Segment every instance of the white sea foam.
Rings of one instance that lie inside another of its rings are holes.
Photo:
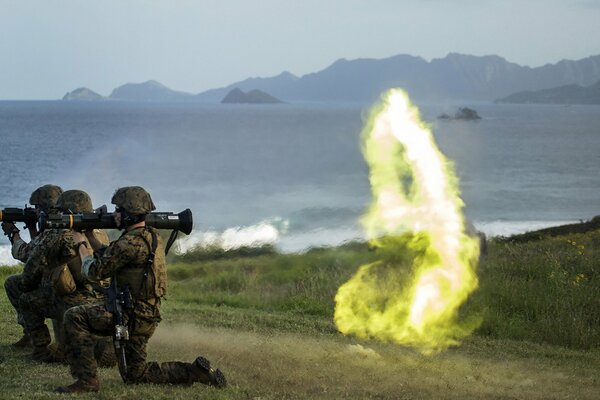
[[[329,246],[336,246],[354,240],[364,240],[366,235],[358,229],[350,227],[341,227],[337,228],[320,228],[304,232],[294,233],[296,234],[283,235],[277,247],[284,252],[295,252],[307,250],[312,247]]]
[[[474,221],[473,224],[477,230],[483,232],[487,237],[500,236],[508,236],[527,232],[554,226],[558,226],[568,224],[579,222],[570,220],[566,221],[561,221]]]
[[[16,265],[20,264],[20,261],[14,259],[11,254],[11,246],[9,245],[0,245],[0,266],[9,266]]]
[[[272,245],[284,252],[296,252],[303,251],[315,246],[336,246],[352,240],[365,240],[364,233],[355,227],[319,228],[300,232],[292,233],[288,231],[289,221],[274,218],[260,222],[254,225],[233,227],[220,231],[213,230],[201,231],[194,231],[188,236],[180,236],[173,249],[181,254],[187,252],[196,247],[208,247],[217,246],[227,250],[235,249],[241,247],[257,247],[265,245]],[[548,227],[580,222],[572,221],[473,221],[475,228],[490,237],[497,236],[508,236]],[[0,265],[18,265],[20,262],[12,258],[10,244],[0,244]]]
[[[184,237],[178,241],[177,252],[184,253],[194,248],[201,247],[219,247],[225,250],[229,250],[244,247],[258,247],[266,245],[276,245],[282,235],[287,229],[287,222],[279,220],[273,220],[269,221],[263,221],[255,225],[249,226],[232,227],[222,231],[194,231],[188,236]]]

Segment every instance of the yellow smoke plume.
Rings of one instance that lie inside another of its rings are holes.
[[[437,148],[430,130],[421,120],[418,110],[403,91],[394,88],[385,94],[381,103],[375,106],[363,131],[363,152],[369,167],[373,201],[362,221],[368,236],[381,257],[379,261],[360,267],[357,273],[337,291],[334,319],[340,332],[366,338],[372,338],[414,346],[427,353],[443,350],[471,333],[477,325],[458,321],[458,309],[478,285],[475,269],[479,255],[479,240],[466,234],[462,211],[463,203],[459,196],[458,181],[451,165]]]

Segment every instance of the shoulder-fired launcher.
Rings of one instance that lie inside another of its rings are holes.
[[[34,208],[28,207],[23,208],[8,208],[0,209],[0,221],[5,222],[24,222],[28,226],[34,226],[38,221],[38,217],[36,213]]]
[[[40,230],[49,229],[72,229],[76,230],[107,229],[118,229],[113,218],[112,213],[107,212],[105,205],[95,211],[88,213],[66,214],[46,214],[42,213],[39,219],[39,224]],[[170,212],[154,212],[147,214],[145,219],[146,225],[159,229],[163,229],[179,231],[185,234],[190,234],[193,227],[193,221],[191,209],[187,209],[177,214]]]

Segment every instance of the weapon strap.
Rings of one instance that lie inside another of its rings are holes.
[[[165,251],[165,255],[167,255],[171,247],[174,243],[177,238],[178,234],[179,234],[179,230],[173,230],[168,240]]]

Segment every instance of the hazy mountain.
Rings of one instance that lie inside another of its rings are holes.
[[[62,100],[73,101],[92,101],[105,100],[105,97],[85,87],[81,87],[67,93],[63,96]]]
[[[550,104],[600,104],[600,81],[592,85],[585,87],[576,84],[560,86],[555,88],[545,89],[537,91],[525,91],[519,92],[498,100],[496,102],[505,103],[517,103],[522,104],[527,103]]]
[[[287,71],[285,71],[275,77],[267,78],[249,78],[243,81],[237,82],[222,88],[212,89],[195,96],[195,100],[211,102],[220,102],[231,90],[238,89],[244,91],[259,89],[273,95],[274,96],[279,97],[281,93],[286,93],[295,84],[293,83],[299,79],[295,76]]]
[[[256,89],[250,91],[246,93],[239,89],[240,88],[235,88],[228,93],[223,99],[220,103],[240,103],[263,104],[269,104],[282,103],[282,101],[263,91]]]
[[[422,58],[408,55],[399,55],[383,59],[373,59],[339,60],[323,70],[298,77],[286,71],[274,77],[262,78],[251,78],[220,88],[212,89],[196,95],[172,90],[154,80],[138,84],[128,83],[113,90],[110,99],[137,101],[197,101],[217,103],[236,87],[243,92],[260,90],[284,101],[372,102],[384,91],[393,87],[405,88],[413,98],[419,100],[477,100],[490,101],[523,91],[535,91],[569,85],[589,86],[600,80],[600,55],[574,61],[568,60],[533,68],[512,63],[497,55],[475,56],[450,53],[446,57],[427,61]]]
[[[242,90],[261,89],[285,101],[371,101],[377,98],[382,91],[392,87],[401,87],[406,89],[413,98],[423,99],[491,100],[524,90],[537,90],[571,84],[576,84],[586,86],[600,80],[600,56],[595,56],[576,61],[563,60],[555,64],[548,64],[541,67],[532,68],[509,62],[498,56],[474,56],[451,53],[445,57],[428,62],[421,58],[408,55],[400,55],[384,59],[365,59],[349,60],[341,59],[321,71],[305,75],[299,78],[287,72],[272,78],[254,78],[234,83],[226,87],[212,90],[199,94],[194,98],[204,101],[218,101],[236,86]]]
[[[187,101],[192,98],[192,94],[172,90],[158,82],[153,80],[142,83],[129,83],[114,89],[109,97],[111,99],[133,101]]]

